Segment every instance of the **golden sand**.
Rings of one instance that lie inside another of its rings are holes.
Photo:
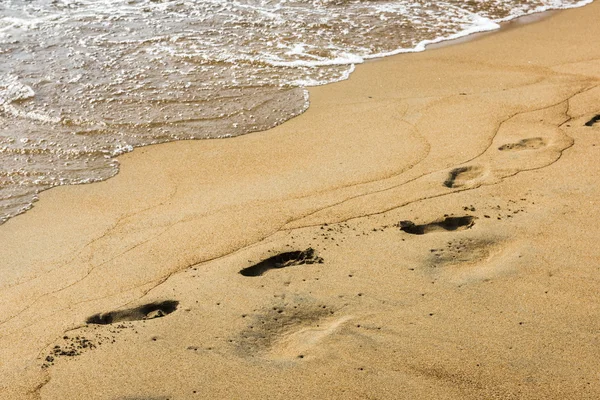
[[[597,292],[600,275],[600,123],[590,123],[600,111],[600,2],[558,13],[542,21],[417,54],[406,54],[360,65],[348,81],[311,89],[311,107],[306,113],[274,129],[233,139],[174,143],[142,148],[120,158],[121,174],[103,183],[52,189],[30,211],[0,226],[0,348],[0,399],[284,399],[600,399],[600,299]]]

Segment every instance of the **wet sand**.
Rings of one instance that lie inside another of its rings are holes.
[[[196,398],[589,399],[600,398],[599,326],[600,228],[597,213],[600,203],[600,71],[600,3],[557,13],[546,19],[451,46],[361,64],[349,81],[311,89],[311,108],[304,114],[272,130],[226,140],[179,142],[138,149],[122,158],[119,176],[98,184],[51,189],[30,211],[0,226],[0,301],[3,311],[0,320],[0,399],[192,399]]]

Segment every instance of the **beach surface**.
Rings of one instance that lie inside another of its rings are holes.
[[[315,399],[600,399],[600,217],[600,6],[597,2],[582,8],[558,12],[543,20],[452,45],[360,64],[348,81],[310,89],[310,110],[276,128],[231,139],[177,142],[141,148],[119,158],[122,172],[102,183],[56,188],[43,193],[33,209],[0,226],[0,348],[0,399],[75,399],[146,400],[222,398]]]

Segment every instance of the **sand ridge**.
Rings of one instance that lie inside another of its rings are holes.
[[[311,89],[311,108],[305,114],[275,129],[230,140],[174,143],[140,149],[121,158],[123,171],[112,180],[92,185],[54,189],[44,193],[34,209],[1,225],[0,338],[0,399],[66,399],[311,398],[448,398],[593,399],[598,397],[597,295],[600,227],[597,223],[600,134],[600,47],[582,45],[581,37],[600,37],[598,2],[584,8],[557,13],[549,19],[458,45],[371,62],[359,67],[349,81]]]

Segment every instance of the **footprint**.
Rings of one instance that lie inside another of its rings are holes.
[[[493,241],[488,239],[484,239],[462,238],[464,239],[453,240],[446,243],[445,247],[431,250],[431,263],[432,267],[439,267],[457,264],[468,264],[486,259],[490,255],[491,249],[496,245]]]
[[[462,216],[460,217],[446,217],[440,220],[434,221],[430,223],[419,225],[417,225],[411,221],[406,220],[399,223],[400,230],[401,230],[410,234],[420,235],[436,231],[452,231],[468,229],[474,225],[475,216]]]
[[[478,234],[477,236],[470,235],[454,238],[438,248],[431,249],[424,263],[425,270],[443,277],[444,280],[458,286],[481,283],[498,277],[517,273],[523,265],[522,255],[526,246],[511,244],[506,237],[487,235],[482,236]]]
[[[277,255],[273,256],[254,265],[253,266],[242,269],[239,273],[244,276],[250,276],[254,277],[263,275],[266,272],[272,269],[277,269],[292,266],[306,264],[323,263],[323,259],[321,257],[317,257],[314,249],[309,248],[303,251],[296,251],[281,253]]]
[[[509,150],[516,151],[532,149],[538,149],[545,146],[547,142],[543,138],[539,137],[535,137],[533,138],[529,138],[523,139],[518,142],[514,143],[508,143],[503,145],[498,148],[499,151],[505,151]]]
[[[106,313],[101,313],[90,316],[85,322],[89,324],[102,324],[100,325],[112,324],[125,321],[132,321],[159,318],[169,314],[173,312],[177,309],[179,302],[172,300],[168,300],[166,301],[149,303],[138,307],[123,310],[119,310]]]
[[[585,126],[591,127],[592,126],[596,123],[600,121],[600,114],[596,115],[587,122],[586,121]]]
[[[304,358],[306,353],[324,339],[333,334],[346,322],[353,318],[350,316],[345,316],[329,321],[322,321],[316,326],[302,328],[295,331],[288,332],[277,339],[271,348],[268,354],[269,359],[280,359]]]
[[[341,325],[348,318],[344,317],[336,319],[339,323],[331,322],[335,314],[335,310],[328,306],[316,304],[305,299],[297,299],[297,300],[265,309],[253,318],[251,324],[239,334],[235,340],[240,354],[247,357],[280,358],[294,358],[302,356],[302,352],[332,332],[336,327]]]
[[[473,180],[479,178],[483,176],[483,168],[478,166],[462,166],[464,167],[459,167],[452,170],[450,172],[447,179],[443,183],[445,187],[452,188],[461,187],[467,185]]]

